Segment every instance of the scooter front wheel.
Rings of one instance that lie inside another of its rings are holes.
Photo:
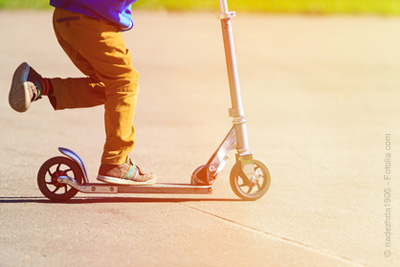
[[[230,178],[230,184],[234,193],[239,197],[245,200],[249,200],[253,201],[258,199],[262,197],[268,191],[271,182],[271,178],[269,170],[267,166],[261,161],[257,160],[253,160],[254,169],[255,177],[250,178],[246,176],[242,169],[241,162],[238,161],[233,167],[231,171]]]
[[[65,201],[70,199],[77,194],[78,191],[74,188],[66,184],[58,182],[58,177],[63,176],[68,176],[74,179],[81,184],[83,175],[79,167],[75,162],[68,158],[59,156],[58,157],[54,157],[48,160],[43,164],[39,170],[38,174],[37,179],[38,186],[43,195],[51,200],[56,201]]]

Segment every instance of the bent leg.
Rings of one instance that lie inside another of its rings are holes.
[[[51,104],[55,110],[59,110],[71,108],[80,108],[91,107],[104,104],[105,100],[104,84],[99,82],[94,82],[91,78],[68,78],[67,79],[55,78],[49,79],[53,86],[54,90],[53,96],[49,96]]]

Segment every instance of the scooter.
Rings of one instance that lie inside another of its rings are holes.
[[[271,181],[270,172],[266,164],[259,160],[253,158],[253,154],[249,149],[246,124],[241,99],[233,37],[231,19],[237,16],[235,12],[228,11],[227,0],[219,0],[220,10],[219,18],[221,22],[230,90],[232,106],[229,110],[229,116],[233,118],[232,127],[220,145],[210,158],[207,163],[196,168],[191,177],[190,184],[157,184],[150,186],[138,186],[118,185],[102,183],[90,183],[83,160],[74,152],[70,149],[59,147],[59,151],[66,156],[57,156],[46,161],[39,170],[37,178],[38,186],[43,195],[54,201],[65,201],[70,199],[78,193],[96,193],[107,194],[130,193],[165,194],[212,194],[212,185],[229,158],[229,151],[236,150],[236,161],[230,173],[230,184],[233,191],[237,196],[245,200],[256,200],[262,197],[268,191]]]

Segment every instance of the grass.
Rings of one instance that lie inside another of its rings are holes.
[[[0,9],[43,9],[48,7],[49,5],[49,1],[45,0],[0,0]]]
[[[393,15],[400,16],[400,0],[249,0],[245,1],[241,0],[228,0],[230,10],[251,12],[268,13],[326,14],[364,14]],[[140,0],[133,5],[136,9],[158,10],[156,9],[179,11],[215,11],[219,9],[219,1],[214,0]],[[42,9],[49,8],[49,0],[0,0],[0,9]]]

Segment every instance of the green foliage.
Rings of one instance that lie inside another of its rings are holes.
[[[49,6],[49,0],[0,0],[0,9],[39,9],[48,8]]]
[[[230,10],[251,12],[268,13],[289,13],[312,14],[333,14],[337,13],[344,14],[368,14],[391,15],[400,15],[400,0],[228,0]],[[133,6],[138,9],[148,9],[152,10],[156,9],[179,11],[218,11],[219,7],[219,1],[215,0],[140,0]],[[0,0],[0,8],[15,9],[40,9],[49,7],[49,0]]]
[[[335,13],[350,14],[369,14],[392,15],[400,15],[400,0],[228,0],[228,4],[231,10],[242,11],[265,13],[290,13],[313,14],[331,14]],[[204,10],[208,11],[213,10],[218,10],[219,6],[219,1],[215,0],[204,0],[200,1],[190,0],[140,0],[135,4],[137,8],[175,10]]]

